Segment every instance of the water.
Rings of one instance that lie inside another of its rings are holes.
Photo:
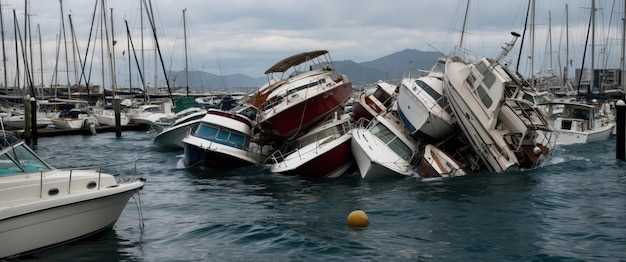
[[[362,182],[356,177],[321,180],[313,180],[269,174],[265,171],[249,169],[223,174],[194,174],[174,168],[181,152],[158,152],[146,133],[125,133],[124,138],[117,140],[110,134],[100,134],[94,137],[77,136],[41,139],[37,152],[57,167],[80,166],[129,161],[141,157],[136,170],[148,180],[142,194],[145,232],[139,231],[137,209],[131,201],[113,229],[91,238],[45,252],[26,259],[50,261],[145,261],[321,261],[353,259],[359,260],[454,261],[564,261],[597,260],[613,261],[626,259],[626,164],[614,160],[614,141],[559,149],[545,167],[533,171],[497,176],[468,177],[446,182],[420,183],[408,178],[381,182]],[[357,208],[368,212],[371,226],[364,230],[352,230],[344,224],[347,214]],[[133,166],[109,168],[112,172],[131,173]]]

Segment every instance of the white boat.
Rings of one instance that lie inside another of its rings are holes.
[[[115,114],[114,110],[106,109],[98,111],[94,114],[97,120],[99,125],[114,126],[115,126]],[[120,124],[121,126],[125,126],[129,124],[129,119],[126,113],[124,112],[120,112]]]
[[[358,98],[354,101],[352,110],[353,120],[357,121],[363,118],[363,119],[370,120],[377,115],[385,112],[392,107],[395,100],[394,98],[397,88],[396,86],[383,81],[378,81],[376,84],[376,88],[366,90],[360,94]]]
[[[406,78],[402,80],[397,101],[399,114],[405,125],[414,136],[419,133],[424,134],[431,138],[439,140],[448,137],[454,130],[454,120],[452,111],[443,93],[443,74],[433,72],[426,76],[418,78]]]
[[[519,35],[514,35],[515,39],[505,45],[503,53],[495,60],[484,58],[475,63],[469,63],[457,56],[447,58],[445,69],[445,90],[459,125],[475,151],[481,158],[490,171],[497,173],[504,172],[512,168],[533,168],[539,165],[552,152],[554,141],[551,128],[543,113],[531,102],[523,99],[525,94],[523,81],[499,64],[499,60],[508,54]]]
[[[13,115],[2,119],[3,120],[5,127],[13,129],[23,129],[24,127],[24,115]],[[52,124],[52,120],[44,115],[42,115],[38,114],[36,123],[38,128],[44,128]]]
[[[91,117],[87,112],[80,110],[76,109],[72,109],[72,110],[60,113],[58,118],[52,119],[52,122],[56,128],[61,129],[80,129],[87,126],[91,124],[96,125],[97,121],[95,117]]]
[[[351,150],[351,139],[352,135],[351,130],[350,116],[347,114],[334,117],[327,121],[322,123],[317,127],[297,139],[284,153],[279,150],[273,153],[268,159],[272,173],[278,173],[286,175],[295,175],[307,177],[336,177],[340,176],[344,173],[352,166],[354,161]]]
[[[376,116],[369,124],[365,125],[367,121],[361,120],[359,125],[353,129],[351,146],[361,177],[365,179],[371,179],[396,175],[411,176],[413,173],[413,167],[412,162],[417,150],[416,142],[406,132],[399,119],[395,116],[393,111]]]
[[[93,170],[57,170],[43,161],[31,150],[21,142],[8,144],[3,136],[0,141],[0,241],[0,259],[12,258],[79,239],[113,227],[131,196],[143,188],[144,183],[140,181],[118,184],[113,176]]]
[[[176,114],[175,119],[163,119],[159,120],[159,124],[166,127],[154,138],[153,142],[159,147],[165,149],[182,149],[183,145],[182,140],[194,130],[199,125],[199,120],[205,116],[207,112],[206,110],[198,108],[189,108]]]
[[[548,113],[552,118],[554,131],[557,136],[557,145],[561,145],[582,144],[600,141],[608,140],[615,128],[615,124],[612,119],[608,116],[600,114],[599,109],[595,106],[579,103],[560,103],[554,102],[554,103],[543,104],[548,107]]]
[[[162,106],[156,105],[143,105],[138,108],[130,111],[128,114],[129,122],[134,123],[143,124],[151,126],[156,125],[159,120],[163,118],[169,118],[174,116],[174,114],[170,112],[164,112],[161,107]]]
[[[429,180],[445,178],[450,178],[460,176],[465,176],[466,172],[462,168],[460,164],[445,153],[436,147],[432,145],[427,145],[424,150],[424,154],[422,159],[419,165],[418,170],[419,176],[424,180]]]
[[[210,109],[204,117],[199,122],[199,124],[195,131],[182,140],[184,147],[184,166],[187,168],[196,168],[196,167],[213,169],[236,168],[259,164],[262,159],[262,148],[252,142],[252,120],[241,114],[214,109]]]

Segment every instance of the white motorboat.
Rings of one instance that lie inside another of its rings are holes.
[[[56,128],[61,129],[80,129],[88,126],[92,124],[96,125],[97,121],[94,117],[90,116],[88,112],[76,109],[71,109],[73,110],[61,112],[58,118],[52,120],[52,122]]]
[[[5,127],[13,129],[23,129],[24,127],[24,120],[25,116],[23,114],[21,115],[14,115],[4,118],[3,119],[3,120]],[[44,128],[52,124],[52,120],[46,116],[38,114],[36,123],[38,128]]]
[[[184,147],[184,157],[183,161],[186,168],[209,168],[213,169],[234,168],[242,167],[259,164],[262,159],[262,148],[252,142],[252,120],[242,114],[214,109],[210,109],[204,117],[199,121],[199,125],[194,132],[182,140]]]
[[[182,149],[183,147],[182,140],[194,130],[199,125],[199,120],[205,116],[207,112],[206,110],[198,108],[189,108],[176,114],[175,119],[163,119],[159,120],[158,124],[166,127],[154,138],[153,142],[159,147],[165,149]]]
[[[514,40],[505,44],[503,53],[495,60],[484,58],[475,63],[469,63],[458,57],[447,58],[445,69],[445,90],[459,125],[475,151],[481,158],[490,171],[500,173],[515,167],[527,169],[538,166],[552,151],[554,144],[551,127],[545,117],[533,103],[523,99],[525,82],[499,64],[499,60],[506,56],[511,49],[519,35],[514,34]]]
[[[268,159],[271,172],[289,175],[296,175],[308,177],[336,177],[340,176],[344,173],[352,166],[354,161],[351,149],[351,129],[350,116],[347,114],[335,116],[297,139],[284,153],[280,150],[273,153]]]
[[[377,116],[365,126],[366,120],[360,120],[360,124],[352,130],[352,137],[351,148],[362,178],[369,179],[396,175],[411,176],[413,173],[413,166],[412,162],[417,151],[416,141],[411,138],[402,125],[400,120],[395,116],[393,111],[391,111]]]
[[[396,86],[383,81],[378,81],[376,84],[376,88],[366,90],[360,94],[358,98],[354,101],[352,110],[353,120],[357,121],[361,119],[371,120],[375,116],[385,112],[392,107],[395,100],[394,98],[397,88]]]
[[[0,259],[12,258],[79,239],[110,228],[115,224],[129,199],[145,185],[142,181],[118,183],[113,176],[93,170],[58,170],[43,161],[23,143],[6,138],[5,134],[0,134],[0,244]]]
[[[556,144],[561,145],[581,144],[594,142],[608,140],[614,130],[615,124],[609,116],[601,114],[599,108],[594,106],[581,103],[573,103],[575,102],[565,103],[554,102],[552,103],[544,104],[548,109],[548,113],[552,118],[554,131],[557,136]]]
[[[424,154],[418,168],[419,176],[424,180],[430,180],[455,177],[460,176],[465,176],[466,172],[462,168],[460,164],[438,148],[432,145],[427,145],[424,150]]]
[[[95,114],[94,114],[97,120],[99,125],[114,126],[115,126],[115,114],[114,110],[106,109],[95,112]],[[120,124],[121,126],[125,126],[129,124],[129,119],[126,113],[122,111],[120,113]]]
[[[159,120],[163,118],[170,118],[174,116],[174,114],[170,112],[164,112],[161,107],[162,106],[156,105],[143,105],[131,111],[128,113],[129,123],[135,123],[142,124],[151,126],[156,125]]]
[[[439,140],[448,137],[454,130],[454,120],[452,111],[443,93],[443,74],[433,72],[426,76],[418,78],[406,78],[402,80],[397,101],[398,107],[398,112],[405,125],[414,136],[419,133],[424,134],[431,138]]]

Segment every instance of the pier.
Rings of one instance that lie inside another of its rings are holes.
[[[93,135],[91,130],[89,128],[75,129],[64,129],[46,128],[38,129],[38,137],[55,137],[59,136],[82,135]],[[146,131],[150,129],[150,127],[146,125],[140,124],[129,124],[121,127],[121,132],[130,131]],[[116,127],[112,126],[99,126],[95,128],[96,134],[116,132]],[[25,134],[25,130],[17,130],[14,131],[19,138],[23,138]]]

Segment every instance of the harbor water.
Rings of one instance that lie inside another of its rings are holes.
[[[559,148],[545,166],[532,171],[461,178],[449,181],[423,183],[410,178],[367,182],[356,176],[316,180],[277,175],[255,168],[227,172],[192,172],[175,169],[182,152],[160,152],[152,143],[150,134],[129,131],[119,140],[112,134],[50,138],[42,138],[36,151],[55,167],[75,167],[127,162],[137,158],[136,172],[148,180],[141,196],[145,227],[142,233],[136,203],[131,200],[114,228],[90,238],[39,253],[23,260],[63,261],[343,261],[347,259],[387,261],[570,261],[588,260],[609,261],[626,260],[626,163],[614,160],[614,140],[592,144]],[[351,229],[345,224],[346,216],[355,209],[366,210],[371,226],[362,230]],[[133,163],[104,167],[105,171],[129,175],[135,168]]]

